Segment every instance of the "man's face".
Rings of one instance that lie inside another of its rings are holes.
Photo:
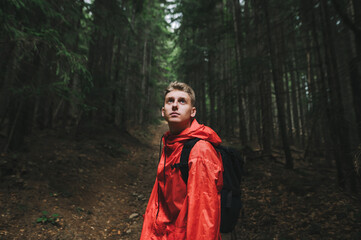
[[[179,129],[179,130],[183,130],[189,126],[191,122],[191,118],[195,117],[196,113],[196,108],[192,106],[190,96],[186,92],[178,90],[174,90],[170,92],[165,96],[165,101],[164,106],[162,109],[162,115],[167,122],[168,122],[169,126],[173,126]]]

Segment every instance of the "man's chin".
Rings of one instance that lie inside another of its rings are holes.
[[[177,124],[181,123],[181,120],[176,118],[171,118],[166,121],[171,124],[172,123]]]

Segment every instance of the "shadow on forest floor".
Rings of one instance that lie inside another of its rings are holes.
[[[155,177],[160,136],[167,129],[164,124],[160,126],[150,126],[148,130],[133,129],[130,134],[113,129],[85,133],[75,138],[57,131],[48,131],[42,132],[27,139],[27,152],[2,154],[0,158],[0,239],[139,239],[142,222],[142,218]],[[242,182],[244,211],[237,227],[238,239],[361,239],[361,206],[360,202],[340,192],[336,184],[336,174],[333,169],[325,167],[307,167],[305,163],[298,161],[294,171],[285,170],[280,155],[274,154],[278,157],[276,161],[259,158],[247,162],[246,167],[247,175]]]
[[[248,173],[243,184],[243,195],[245,210],[241,223],[238,229],[239,234],[244,239],[361,239],[361,205],[359,201],[348,196],[341,192],[337,186],[336,173],[333,169],[326,168],[296,167],[294,171],[286,170],[283,165],[275,161],[257,160],[248,164]]]

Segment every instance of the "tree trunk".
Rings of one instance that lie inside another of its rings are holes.
[[[284,27],[282,23],[279,27],[280,29],[280,38],[278,42],[280,43],[280,51],[278,51],[277,58],[281,60],[282,59],[283,60],[280,64],[279,68],[283,70],[279,74],[281,77],[280,82],[281,80],[283,85],[284,84],[284,89],[285,89],[284,93],[286,97],[286,101],[285,103],[287,116],[286,117],[287,121],[288,135],[288,139],[290,144],[293,144],[294,141],[293,136],[293,127],[292,116],[292,112],[291,108],[292,106],[290,98],[289,83],[289,77],[287,69],[287,64],[286,66],[285,62],[289,61],[287,56],[284,54],[289,51],[287,51],[287,47],[285,42]],[[284,83],[282,79],[285,79]]]
[[[238,101],[237,106],[238,104],[239,124],[241,144],[246,145],[247,141],[247,133],[245,117],[245,113],[242,92],[242,80],[241,76],[242,72],[241,66],[242,52],[242,41],[243,41],[242,37],[241,26],[240,5],[239,1],[235,0],[231,0],[232,4],[233,23],[236,40],[235,45],[236,43],[236,49],[235,53],[236,57],[236,63],[237,69],[236,74],[238,95]]]
[[[215,127],[215,94],[216,96],[215,91],[214,74],[215,74],[213,70],[215,68],[213,58],[213,54],[214,56],[213,50],[209,50],[208,65],[207,70],[208,68],[208,92],[210,103],[209,120],[210,118],[209,124],[211,127]]]
[[[93,121],[98,122],[105,122],[106,120],[110,120],[109,113],[112,112],[112,107],[104,103],[111,102],[111,95],[109,91],[109,87],[111,84],[111,74],[113,59],[113,54],[114,36],[112,24],[108,24],[114,16],[115,9],[119,8],[115,0],[95,0],[93,9],[95,29],[92,34],[92,43],[89,47],[88,68],[89,72],[92,74],[94,87],[91,90],[89,98],[91,101],[92,106],[97,107],[92,112]]]
[[[300,135],[300,120],[299,108],[298,106],[303,103],[297,100],[300,100],[297,93],[298,89],[298,86],[296,85],[295,72],[295,66],[293,66],[295,56],[292,55],[290,63],[290,69],[291,91],[292,102],[293,112],[292,110],[293,117],[293,121],[295,129],[295,138],[297,143],[299,143],[301,142]]]
[[[18,71],[17,66],[17,59],[20,49],[17,45],[18,44],[14,44],[13,48],[11,49],[11,53],[9,53],[8,63],[4,69],[6,70],[2,75],[1,77],[3,78],[2,84],[0,90],[0,119],[5,118],[10,109],[10,102],[11,96],[10,91],[9,91],[12,86],[16,76],[16,72]]]
[[[271,36],[272,36],[269,16],[268,11],[268,5],[266,0],[262,2],[263,4],[265,14],[267,30],[268,45],[270,54],[272,70],[272,75],[275,88],[276,100],[277,104],[278,120],[283,146],[284,151],[286,160],[286,169],[293,169],[293,160],[292,158],[288,140],[286,127],[284,103],[283,86],[282,82],[280,78],[276,56],[274,47]]]
[[[265,155],[271,155],[272,151],[273,128],[272,103],[271,81],[268,77],[268,74],[265,74],[266,70],[264,65],[259,61],[256,67],[257,71],[255,74],[259,84],[260,111],[261,113],[261,139],[260,144]],[[260,39],[263,35],[266,30],[260,19],[263,19],[262,11],[254,11],[255,39]],[[263,50],[264,46],[261,41],[256,45],[255,53],[256,51],[256,56],[264,56],[265,54]],[[253,7],[254,9],[258,8],[262,4],[259,2],[251,2],[254,4]]]
[[[330,19],[326,0],[321,0],[321,8],[323,27],[323,34],[325,46],[325,52],[326,54],[325,59],[327,70],[327,78],[330,88],[330,102],[332,111],[331,120],[331,127],[332,139],[334,140],[334,144],[336,164],[345,174],[340,175],[339,182],[340,186],[353,192],[356,192],[356,183],[355,172],[353,168],[353,163],[350,149],[349,148],[350,144],[349,137],[349,131],[346,120],[344,116],[343,102],[341,94],[341,88],[337,70],[338,70],[338,66],[337,66],[335,49],[333,41],[332,30],[330,24]]]
[[[147,76],[147,51],[148,53],[147,44],[148,46],[147,36],[144,41],[143,48],[143,54],[142,73],[141,85],[140,92],[141,90],[140,99],[140,103],[138,111],[139,111],[138,124],[142,124],[144,121],[143,117],[144,119],[145,100],[145,92]]]
[[[292,93],[289,88],[289,78],[288,73],[286,69],[285,64],[284,66],[285,70],[284,71],[285,85],[284,83],[285,88],[286,102],[287,112],[286,110],[287,115],[288,129],[288,137],[290,144],[292,144],[294,143],[293,132],[293,125],[292,116],[292,112],[291,108],[292,108],[291,98],[290,96]]]
[[[264,154],[269,155],[271,155],[272,139],[273,120],[272,115],[272,101],[270,101],[271,95],[271,90],[270,81],[266,78],[262,72],[258,73],[258,75],[260,82],[260,91],[261,101],[262,123],[262,140],[263,150]]]

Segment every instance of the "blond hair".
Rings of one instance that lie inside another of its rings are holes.
[[[176,90],[182,91],[188,93],[188,94],[190,97],[191,101],[191,105],[194,106],[195,106],[196,99],[194,90],[187,84],[185,83],[174,81],[175,82],[171,82],[165,90],[164,94],[164,98],[169,92]]]

